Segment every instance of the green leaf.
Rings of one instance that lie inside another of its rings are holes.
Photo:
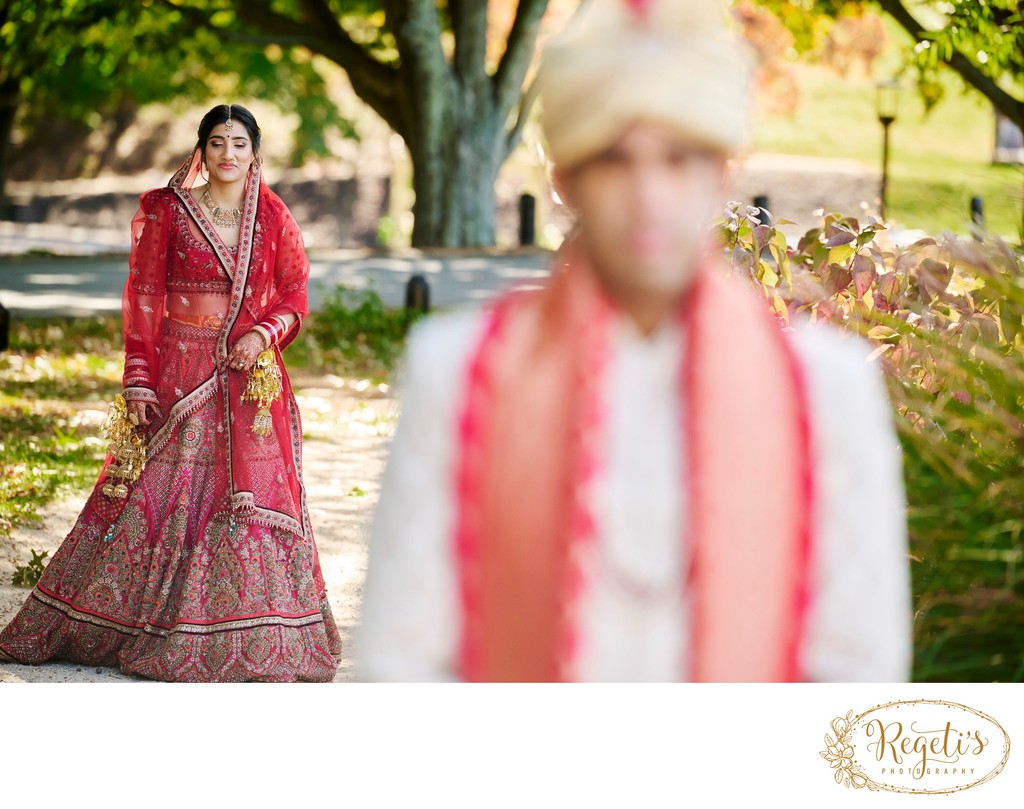
[[[850,258],[855,253],[855,247],[848,242],[831,248],[828,255],[828,262],[831,264],[841,264]]]
[[[869,329],[867,333],[868,337],[879,342],[895,343],[899,341],[901,335],[896,330],[890,327],[882,325],[878,325]]]
[[[774,269],[766,261],[758,261],[758,278],[765,286],[773,288],[778,285],[779,278]]]

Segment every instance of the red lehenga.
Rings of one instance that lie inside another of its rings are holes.
[[[198,150],[166,187],[145,193],[133,224],[133,244],[124,296],[125,398],[157,402],[165,418],[149,427],[146,465],[125,499],[102,493],[110,458],[74,527],[53,557],[23,608],[0,634],[0,650],[22,664],[58,659],[119,667],[123,672],[169,681],[331,681],[335,674],[342,644],[329,604],[308,514],[302,476],[300,415],[280,357],[308,312],[306,291],[309,267],[299,229],[282,201],[263,183],[257,163],[247,181],[238,248],[227,248],[189,191],[199,172]],[[270,316],[289,312],[299,318],[273,349],[282,370],[283,395],[271,406],[273,431],[267,436],[253,434],[256,404],[240,400],[246,372],[216,370],[216,362],[237,339]]]

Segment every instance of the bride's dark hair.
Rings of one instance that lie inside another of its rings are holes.
[[[224,123],[229,119],[241,122],[247,130],[255,153],[259,150],[261,141],[261,131],[252,113],[243,106],[236,104],[230,105],[218,105],[205,114],[198,128],[198,134],[197,147],[204,150],[213,128]]]

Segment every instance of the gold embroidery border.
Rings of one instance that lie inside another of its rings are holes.
[[[143,631],[148,634],[166,638],[174,634],[194,634],[199,635],[214,634],[226,631],[249,629],[264,626],[283,626],[295,628],[299,628],[323,622],[323,615],[319,612],[299,617],[265,616],[219,622],[215,624],[197,624],[185,622],[179,622],[169,629],[149,624],[144,624]]]
[[[281,626],[299,628],[325,622],[318,602],[318,611],[302,616],[289,616],[271,615],[222,621],[212,624],[199,624],[188,622],[179,622],[169,628],[159,627],[147,622],[141,626],[133,626],[124,624],[77,609],[61,599],[50,595],[37,588],[31,595],[42,603],[63,613],[69,618],[119,632],[126,635],[137,636],[143,633],[165,638],[178,633],[203,635],[221,632],[254,628],[262,626]]]

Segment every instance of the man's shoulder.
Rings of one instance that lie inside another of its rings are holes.
[[[469,308],[434,313],[416,322],[410,331],[408,339],[409,350],[420,354],[446,356],[463,353],[475,343],[480,334],[487,315],[487,310],[482,308]]]
[[[481,338],[487,315],[487,309],[463,309],[433,313],[415,323],[409,333],[406,343],[403,372],[408,385],[419,388],[425,386],[448,385],[456,382],[463,369],[469,362]]]
[[[813,322],[804,317],[791,322],[792,330],[786,333],[803,370],[809,393],[826,420],[835,421],[837,429],[846,423],[846,414],[872,408],[888,399],[884,376],[878,357],[874,355],[876,348],[869,340],[834,324]]]
[[[791,329],[785,333],[797,353],[806,363],[816,366],[840,366],[846,368],[863,365],[868,362],[875,347],[865,338],[834,324],[811,321],[806,315],[798,315],[790,319]]]

